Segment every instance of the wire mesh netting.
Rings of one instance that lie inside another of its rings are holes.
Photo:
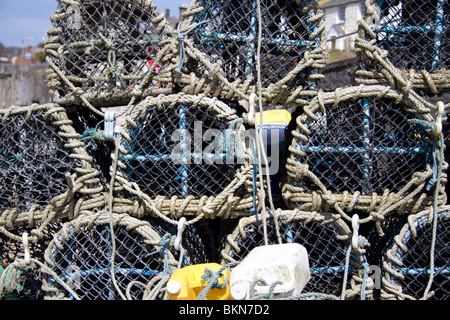
[[[431,299],[449,299],[449,209],[446,204],[447,163],[438,158],[443,150],[439,128],[443,115],[435,104],[417,94],[416,88],[429,89],[435,94],[448,87],[446,72],[449,60],[447,18],[450,8],[448,0],[366,0],[367,11],[354,46],[363,59],[355,81],[364,84],[324,93],[318,86],[325,60],[325,17],[315,0],[193,1],[181,16],[178,30],[172,31],[164,15],[148,0],[60,0],[45,45],[49,67],[47,79],[55,104],[0,109],[0,299],[28,299],[139,300],[168,298],[166,284],[171,274],[180,267],[222,260],[221,264],[244,259],[253,248],[276,243],[299,243],[307,248],[311,277],[302,293],[346,298],[419,299],[430,280],[430,264],[435,264]],[[276,209],[260,188],[268,188],[258,167],[257,135],[243,105],[257,91],[260,78],[262,103],[295,109],[285,137],[287,153],[280,160],[283,175]],[[371,271],[383,268],[381,290],[371,282]],[[439,208],[436,233],[433,238],[433,204]],[[266,221],[262,219],[262,204],[271,205]],[[31,264],[24,266],[28,245],[31,250]],[[182,236],[182,250],[176,249],[176,237]],[[30,235],[29,243],[21,236]]]
[[[101,1],[61,1],[55,13],[51,16],[52,26],[47,33],[49,37],[45,45],[50,70],[47,81],[61,103],[74,100],[77,96],[85,93],[91,103],[103,105],[112,101],[125,102],[131,98],[130,93],[138,86],[144,85],[140,89],[144,95],[152,90],[165,86],[159,79],[164,73],[166,55],[162,57],[158,56],[160,49],[159,43],[170,35],[169,28],[164,16],[150,1],[123,0],[117,1]]]
[[[311,276],[302,293],[319,293],[340,296],[342,292],[346,258],[346,254],[349,244],[346,240],[350,232],[346,225],[335,220],[327,213],[320,213],[312,214],[308,212],[288,213],[278,215],[278,227],[282,243],[298,243],[304,246],[307,250]],[[231,261],[241,261],[253,248],[264,245],[264,231],[261,217],[252,216],[241,219],[237,228],[224,239],[222,254],[222,263],[227,263]],[[347,289],[350,287],[350,280],[362,267],[359,253],[355,251],[350,258],[348,281]],[[268,244],[278,244],[275,222],[272,218],[267,220],[267,234]]]
[[[383,286],[383,291],[382,298],[389,299],[422,299],[430,277],[430,253],[432,249],[433,224],[429,209],[410,218],[400,231],[394,238],[394,242],[391,248],[383,255],[384,276],[382,280]],[[447,300],[450,295],[450,282],[449,278],[450,266],[450,250],[448,246],[450,239],[450,207],[446,206],[439,209],[436,228],[436,241],[434,244],[434,255],[433,259],[434,267],[434,276],[430,291],[433,294],[426,299],[441,300]]]
[[[364,194],[381,193],[386,189],[397,191],[411,179],[413,173],[426,170],[426,165],[431,163],[431,144],[424,139],[424,130],[419,127],[408,122],[408,116],[404,111],[389,100],[382,100],[369,99],[341,103],[337,109],[332,110],[333,106],[328,105],[323,113],[317,115],[317,120],[311,121],[306,125],[311,132],[308,143],[297,146],[307,154],[301,161],[309,166],[314,174],[320,179],[327,189],[335,193],[342,193],[346,190],[351,193],[359,191]],[[310,192],[316,188],[312,182],[306,182],[303,187]]]
[[[145,221],[135,219],[125,214],[113,214],[114,238],[112,237],[109,218],[107,214],[84,216],[65,225],[63,230],[55,236],[46,251],[46,262],[58,275],[76,294],[81,300],[103,300],[120,299],[120,295],[113,282],[111,271],[113,262],[115,279],[122,293],[130,299],[145,299],[150,297],[150,293],[142,288],[148,285],[150,290],[160,281],[162,277],[180,266],[185,266],[193,262],[198,263],[203,262],[204,256],[202,243],[196,237],[192,227],[185,230],[187,236],[183,239],[182,246],[186,246],[186,253],[180,258],[180,252],[175,250],[170,243],[171,233],[161,221],[149,219]],[[60,286],[54,279],[48,278],[45,289],[50,297],[57,298],[62,294],[67,298],[74,299],[73,295]],[[155,295],[161,298],[165,294],[156,291]],[[112,238],[115,243],[115,251],[113,251]]]
[[[0,289],[0,295],[2,299],[11,300],[42,300],[45,294],[42,289],[42,274],[39,268],[34,265],[30,265],[18,274],[19,286],[18,290],[12,290],[11,284],[1,288],[3,292]],[[23,242],[14,240],[0,233],[0,277],[10,264],[14,263],[15,259],[24,259],[24,247]],[[54,222],[45,226],[38,241],[29,243],[30,256],[40,260],[44,260],[44,253],[48,244],[52,239],[54,234],[61,230],[62,223],[58,222]],[[25,232],[30,233],[32,230],[26,227],[20,227],[15,231],[21,234]]]
[[[447,35],[448,31],[448,14],[450,9],[449,2],[440,0],[429,1],[425,4],[421,1],[414,0],[402,1],[378,1],[376,5],[379,9],[380,20],[379,25],[374,31],[377,35],[377,41],[378,45],[385,49],[389,50],[388,58],[397,66],[402,69],[429,70],[443,69],[448,68],[450,57],[448,54],[448,48],[449,44]]]
[[[391,0],[387,1],[371,0],[365,18],[368,29],[364,32],[367,39],[375,39],[376,46],[387,51],[387,59],[397,68],[406,72],[413,70],[419,74],[422,70],[428,73],[444,73],[435,77],[429,76],[429,80],[413,81],[413,87],[430,89],[433,85],[427,87],[425,82],[435,81],[434,85],[442,90],[449,90],[445,74],[450,62],[449,47],[449,38],[448,19],[450,11],[450,3],[446,0],[419,1],[415,0]],[[364,69],[376,73],[382,71],[382,65],[365,56],[364,61]]]
[[[91,111],[83,106],[69,105],[65,105],[64,108],[68,118],[72,121],[72,125],[75,131],[80,134],[80,141],[84,143],[86,152],[92,157],[92,167],[99,171],[99,178],[102,185],[106,187],[111,180],[110,169],[112,163],[111,154],[114,149],[114,143],[112,140],[104,139],[99,139],[94,136],[102,131],[99,131],[105,128],[105,116],[102,117],[98,114]]]
[[[415,194],[408,204],[403,203],[402,211],[411,210],[414,205],[423,208],[431,204],[433,200],[430,193],[425,190],[425,185],[433,176],[431,168],[435,165],[436,155],[434,140],[430,138],[424,127],[416,121],[425,114],[411,108],[410,103],[406,101],[395,103],[395,95],[390,97],[379,97],[375,94],[368,94],[363,97],[358,94],[350,98],[352,89],[357,93],[361,88],[346,88],[348,92],[324,94],[324,103],[320,108],[318,100],[314,100],[308,113],[297,117],[297,127],[288,158],[287,173],[288,177],[284,190],[288,204],[292,207],[299,206],[304,209],[317,210],[317,206],[334,206],[327,194],[333,194],[341,209],[349,211],[358,210],[368,213],[386,207],[386,203],[395,207],[395,203],[401,200],[409,193]],[[446,202],[443,191],[441,190],[439,203]],[[388,199],[395,195],[403,195],[396,200]],[[424,194],[425,198],[418,201],[420,193]],[[370,87],[364,87],[365,92],[370,92]],[[387,89],[379,87],[380,91]]]
[[[245,197],[249,191],[247,187],[252,178],[253,168],[249,161],[248,150],[239,135],[244,129],[242,121],[231,108],[218,100],[181,94],[159,98],[148,98],[133,109],[133,121],[125,123],[121,151],[118,158],[120,162],[118,175],[125,177],[122,184],[137,183],[141,191],[153,199],[157,197],[186,199],[189,197],[197,200],[203,197],[215,197],[224,193],[235,198],[233,202]],[[228,191],[232,186],[232,194]],[[248,204],[252,206],[251,199]]]
[[[96,178],[97,172],[90,166],[91,159],[82,148],[83,144],[79,140],[79,136],[73,128],[64,110],[53,104],[46,105],[33,105],[29,107],[16,107],[0,110],[0,129],[1,133],[0,140],[0,212],[3,217],[2,224],[12,225],[42,219],[48,219],[50,209],[61,211],[66,204],[77,201],[82,194],[89,194],[91,189],[98,187]],[[92,174],[91,179],[85,185],[81,176],[88,173]],[[71,189],[75,187],[82,190],[78,193]],[[19,216],[23,214],[30,213],[33,217]]]
[[[316,82],[318,74],[324,63],[323,48],[324,41],[323,36],[322,13],[314,1],[291,1],[261,1],[261,77],[262,85],[266,90],[263,96],[269,103],[276,101],[282,105],[291,94],[291,90],[295,90],[307,96],[316,90]],[[193,2],[185,15],[189,17],[184,23],[189,26],[182,27],[181,32],[191,31],[194,47],[204,54],[209,63],[221,68],[221,76],[225,77],[228,82],[238,87],[240,94],[232,93],[233,96],[238,98],[255,90],[257,78],[257,67],[256,58],[257,52],[258,10],[256,1],[207,1],[199,0]],[[193,57],[189,57],[184,66],[188,73],[194,74],[199,78],[203,78],[205,74],[211,73],[211,69]],[[210,74],[209,82],[213,82],[218,75]]]

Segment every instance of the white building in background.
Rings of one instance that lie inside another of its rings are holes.
[[[328,49],[338,49],[344,51],[348,51],[354,48],[354,41],[358,30],[359,20],[364,17],[365,9],[365,0],[322,0],[318,1],[320,8],[324,11],[325,15],[326,30]]]

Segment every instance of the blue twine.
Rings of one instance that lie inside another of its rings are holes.
[[[365,291],[366,287],[367,275],[369,270],[369,266],[368,263],[364,263],[363,279],[361,289],[361,300],[365,300]]]
[[[103,133],[102,130],[98,130],[99,125],[105,120],[101,120],[94,128],[87,128],[84,132],[84,133],[80,135],[80,141],[84,141],[88,140],[87,144],[86,144],[85,148],[93,148],[94,151],[97,147],[94,140],[96,139],[100,139],[101,138]]]
[[[177,32],[177,38],[179,41],[180,60],[179,65],[174,71],[180,73],[181,73],[181,70],[185,57],[184,38],[187,34],[200,25],[208,21],[209,20],[205,20],[198,23],[186,31],[182,33],[179,32],[179,28],[180,24],[178,25]]]
[[[432,150],[433,158],[433,176],[426,187],[426,191],[430,191],[432,187],[437,185],[438,179],[437,181],[438,169],[437,156],[437,152],[439,141],[439,139],[435,139]],[[428,133],[436,131],[436,124],[434,123],[419,119],[409,119],[408,122],[412,124],[416,124],[422,126],[425,130]]]

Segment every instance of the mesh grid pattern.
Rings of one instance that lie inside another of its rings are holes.
[[[315,1],[261,1],[261,79],[264,99],[269,103],[280,104],[305,103],[305,98],[315,94],[317,79],[321,78],[320,71],[324,66],[324,34],[323,13],[318,7]],[[220,68],[220,76],[224,76],[232,88],[232,93],[228,89],[221,93],[228,97],[234,96],[237,100],[255,91],[257,76],[257,54],[258,14],[256,1],[209,1],[199,0],[193,2],[188,9],[190,18],[186,20],[189,25],[183,27],[192,34],[193,47],[202,53],[214,70]],[[216,86],[218,74],[197,57],[189,58],[184,66],[190,75],[194,75],[203,81],[208,81],[206,91],[211,91],[209,85]],[[296,90],[297,96],[290,90]],[[219,94],[213,90],[211,94]]]
[[[406,70],[412,69],[417,70],[421,70],[434,71],[438,69],[447,69],[450,63],[449,46],[450,44],[448,35],[450,30],[448,28],[450,8],[450,3],[445,0],[434,0],[425,2],[416,0],[390,0],[388,1],[376,1],[375,8],[379,10],[380,22],[372,28],[377,37],[377,43],[379,47],[388,50],[388,58],[396,67]]]
[[[255,62],[256,46],[257,20],[256,1],[198,1],[204,10],[195,17],[194,22],[209,21],[197,27],[195,31],[197,46],[216,62],[220,62],[229,80],[234,81],[238,79],[242,80],[252,76],[256,78],[256,66]],[[295,67],[306,51],[314,49],[318,46],[317,42],[308,38],[317,26],[307,21],[314,14],[314,10],[303,10],[305,5],[310,5],[309,1],[303,1],[299,4],[295,1],[262,1],[261,7],[262,27],[262,47],[261,54],[264,58],[262,62],[262,72],[261,76],[263,86],[278,82],[290,71]],[[307,74],[299,74],[291,85],[304,85],[303,79],[307,78]],[[201,75],[202,69],[197,69],[197,66],[188,66],[192,71],[197,70]]]
[[[154,76],[158,75],[164,67],[163,63],[155,60],[157,54],[160,49],[159,42],[167,37],[168,26],[164,26],[165,20],[158,20],[161,14],[150,1],[121,0],[117,1],[97,1],[77,1],[70,4],[61,2],[52,19],[52,28],[47,32],[50,37],[45,47],[49,58],[55,66],[54,68],[63,72],[65,76],[74,86],[90,93],[90,98],[98,97],[102,94],[125,94],[140,83],[154,63],[153,69]],[[73,92],[58,74],[51,73],[49,78],[51,87],[58,92],[59,96],[63,97]],[[162,84],[158,82],[151,82],[146,86],[152,88]],[[99,101],[106,102],[107,98]]]
[[[332,110],[332,105],[327,105],[324,113],[320,112],[316,121],[308,120],[307,125],[310,131],[309,142],[296,146],[306,154],[305,158],[298,157],[297,161],[308,164],[312,171],[328,189],[336,193],[342,193],[346,191],[353,193],[359,191],[363,194],[382,193],[386,189],[396,192],[409,181],[414,173],[424,171],[427,163],[431,161],[431,146],[425,139],[425,134],[421,128],[408,122],[409,117],[401,107],[386,99],[373,99],[364,100],[341,102],[337,109]],[[306,180],[303,186],[310,192],[317,187]]]
[[[67,190],[65,174],[80,166],[80,162],[71,156],[72,150],[64,147],[68,143],[67,139],[58,134],[60,128],[52,124],[51,118],[44,119],[45,110],[38,110],[27,119],[27,112],[19,113],[9,116],[4,123],[0,121],[0,168],[1,172],[0,183],[0,212],[7,209],[17,208],[21,211],[29,210],[33,205],[37,204],[40,211],[48,205],[51,199]]]
[[[19,275],[20,284],[22,289],[19,291],[15,291],[5,296],[5,300],[13,300],[17,299],[22,300],[40,300],[44,298],[44,293],[41,287],[42,285],[42,272],[37,268],[32,267],[21,271]],[[24,254],[24,248],[22,243],[11,239],[8,237],[0,233],[0,266],[4,269],[18,258],[23,260]],[[39,260],[43,260],[44,254],[48,244],[52,239],[54,234],[61,230],[61,222],[59,221],[47,225],[42,231],[42,235],[40,239],[37,243],[30,242],[29,245],[30,253],[31,257]],[[21,234],[24,232],[30,233],[29,228],[19,227],[16,231]]]
[[[342,289],[342,284],[344,276],[345,264],[345,255],[349,244],[345,241],[339,240],[338,236],[342,235],[342,231],[332,223],[305,222],[306,219],[294,219],[288,222],[281,218],[278,223],[281,237],[283,243],[298,243],[304,246],[308,252],[308,256],[311,276],[302,293],[316,292],[340,296]],[[264,234],[262,222],[260,220],[256,222],[245,224],[243,228],[245,239],[239,233],[233,238],[234,244],[231,246],[225,246],[224,251],[228,257],[223,255],[223,258],[227,260],[233,259],[240,262],[253,248],[260,246],[264,246]],[[278,244],[274,223],[272,220],[267,226],[267,235],[269,244]],[[349,279],[362,268],[355,260],[351,259],[350,262]],[[238,251],[235,246],[241,250]]]
[[[127,154],[119,154],[119,160],[125,164],[127,168],[122,170],[129,180],[138,183],[140,189],[151,197],[162,195],[168,198],[175,196],[182,198],[192,195],[196,197],[218,195],[232,181],[240,165],[237,160],[235,150],[227,150],[227,146],[221,145],[223,136],[229,127],[228,123],[222,120],[217,113],[210,111],[207,105],[194,105],[179,103],[174,106],[167,104],[162,108],[154,106],[149,106],[138,120],[136,128],[129,126],[127,131],[132,140],[123,144]],[[215,133],[208,139],[202,139],[207,136],[208,132]]]
[[[58,244],[50,245],[47,250],[50,254],[50,261],[46,260],[62,280],[69,284],[82,300],[109,300],[121,299],[112,282],[111,273],[112,249],[111,234],[109,224],[98,223],[91,226],[85,226],[78,229],[72,226],[66,228],[66,234],[54,235],[59,238]],[[116,254],[114,259],[116,281],[124,294],[129,283],[138,280],[146,285],[153,277],[164,274],[164,235],[170,232],[164,224],[157,220],[150,218],[155,227],[149,224],[145,231],[139,231],[125,223],[114,228],[116,248]],[[192,227],[185,230],[186,236],[181,245],[188,247],[181,266],[191,264],[190,254],[196,253],[193,260],[197,263],[203,262],[204,257],[202,244],[196,236]],[[168,259],[169,267],[176,268],[180,254],[168,244],[169,252]],[[133,300],[143,299],[145,292],[140,286],[133,286],[130,290],[130,295]],[[59,284],[50,278],[49,283],[51,287],[59,288]]]
[[[386,258],[393,269],[399,276],[391,272],[387,273],[388,279],[401,287],[401,293],[415,299],[421,299],[430,277],[430,256],[432,233],[432,223],[428,223],[428,211],[425,215],[421,215],[413,224],[415,231],[415,236],[407,226],[407,231],[400,235],[399,243],[405,247],[395,246],[387,253],[397,258],[399,263]],[[436,300],[447,300],[450,296],[450,281],[449,277],[450,267],[450,250],[448,246],[450,239],[450,218],[449,211],[439,213],[437,227],[434,262],[435,271],[433,282],[430,290],[435,292],[431,299]]]

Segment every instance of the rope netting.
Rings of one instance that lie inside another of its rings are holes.
[[[420,6],[418,1],[366,1],[367,11],[354,47],[363,59],[355,81],[361,85],[323,93],[318,84],[327,53],[324,14],[314,0],[264,1],[215,1],[193,0],[182,16],[178,27],[172,31],[164,15],[148,0],[60,0],[45,46],[49,66],[47,83],[53,92],[53,103],[0,109],[0,299],[168,299],[166,284],[172,274],[181,267],[208,262],[220,262],[230,270],[255,247],[283,243],[299,243],[307,248],[311,277],[301,295],[289,299],[417,299],[446,299],[448,295],[448,212],[445,186],[447,179],[442,126],[448,105],[429,103],[428,89],[434,94],[446,89],[447,1],[431,0]],[[263,112],[263,105],[275,104],[295,109],[284,140],[287,153],[280,152],[282,200],[272,198],[272,182],[262,133],[263,119],[255,125],[255,112]],[[384,271],[381,287],[369,273],[378,266]],[[210,280],[221,274],[205,274]]]
[[[410,86],[415,89],[423,89],[434,94],[448,91],[450,84],[448,70],[450,59],[448,53],[450,44],[449,39],[448,18],[450,11],[450,3],[445,0],[420,1],[416,0],[370,0],[365,2],[367,7],[365,16],[361,23],[361,29],[354,46],[360,53],[363,65],[362,70],[356,71],[356,79],[357,83],[374,84],[388,83],[395,88],[400,77],[411,82]]]
[[[44,298],[45,293],[42,289],[42,274],[40,268],[36,265],[24,265],[16,269],[12,269],[13,272],[8,272],[8,267],[13,266],[19,262],[24,260],[25,245],[28,245],[22,241],[17,241],[1,233],[0,234],[0,299],[15,300],[40,300]],[[30,255],[39,260],[44,260],[44,252],[55,234],[61,230],[62,224],[58,221],[46,225],[42,230],[41,235],[37,241],[28,243]],[[31,234],[32,227],[23,226],[15,229],[15,232],[22,234]]]
[[[432,224],[433,217],[430,211],[426,210],[415,215],[408,217],[407,221],[393,239],[392,246],[383,254],[383,261],[384,275],[382,279],[382,298],[387,299],[423,299],[448,300],[450,293],[450,281],[448,275],[450,271],[450,255],[448,244],[450,240],[450,218],[450,206],[442,206],[437,213],[437,225]],[[431,273],[433,281],[430,286]],[[436,241],[432,242],[434,236]]]
[[[322,78],[320,71],[325,65],[325,34],[323,14],[315,1],[261,1],[258,8],[257,1],[210,1],[196,0],[188,7],[178,28],[178,36],[180,40],[180,55],[184,58],[177,70],[183,74],[174,74],[176,82],[182,84],[182,91],[196,94],[202,92],[227,99],[248,100],[249,94],[258,92],[258,86],[261,85],[261,97],[265,103],[294,105],[303,104],[316,94],[317,80]],[[258,81],[257,62],[260,58],[260,84]]]
[[[146,221],[135,219],[126,214],[112,214],[111,218],[107,213],[101,212],[97,214],[84,216],[65,224],[60,232],[54,235],[53,241],[49,244],[45,253],[45,260],[51,270],[57,274],[71,290],[67,290],[52,278],[46,279],[44,289],[49,299],[59,299],[64,298],[88,300],[109,300],[120,299],[122,295],[131,300],[163,299],[165,293],[160,291],[173,270],[184,266],[193,262],[197,263],[202,262],[202,245],[199,239],[195,238],[192,228],[185,231],[189,235],[183,239],[181,252],[174,249],[173,242],[173,235],[166,226],[155,220]],[[111,234],[111,224],[114,229],[114,235]],[[196,257],[191,258],[194,252]]]
[[[283,196],[289,207],[312,211],[323,210],[331,210],[341,215],[344,220],[351,221],[351,213],[360,213],[361,223],[374,221],[382,235],[380,223],[387,214],[394,212],[406,212],[416,213],[434,204],[442,205],[446,203],[445,182],[447,165],[442,156],[444,145],[441,140],[442,132],[437,132],[433,115],[436,107],[412,95],[405,97],[401,93],[384,86],[360,86],[339,89],[334,92],[320,94],[304,109],[304,113],[296,118],[297,128],[292,132],[293,138],[289,148],[290,154],[286,164],[286,181],[283,187]],[[429,190],[434,184],[439,172],[441,178],[437,183],[438,193],[437,198]]]
[[[127,112],[125,122],[121,129],[121,143],[118,156],[118,171],[116,177],[118,184],[116,191],[120,194],[131,193],[138,196],[144,194],[154,201],[163,213],[179,215],[202,214],[210,215],[216,213],[224,218],[237,214],[247,214],[254,206],[252,191],[254,176],[253,163],[253,152],[248,146],[245,140],[245,127],[241,118],[236,115],[236,111],[223,102],[200,95],[194,96],[181,93],[180,94],[147,98]],[[177,212],[170,211],[175,207]]]
[[[170,75],[164,70],[167,63],[160,42],[171,36],[170,28],[163,14],[149,1],[131,0],[103,1],[61,0],[56,12],[50,16],[52,27],[47,31],[48,37],[45,43],[46,60],[50,67],[47,79],[49,87],[53,90],[56,99],[60,104],[88,102],[92,105],[101,105],[127,103],[138,91],[143,96],[151,94],[155,90],[169,87]]]
[[[261,40],[260,47],[262,97],[265,102],[276,104],[303,104],[308,98],[316,93],[317,80],[321,79],[320,70],[324,67],[325,59],[324,45],[325,33],[323,14],[314,1],[261,1],[260,6],[261,27],[258,23],[258,10],[256,1],[200,1],[193,1],[185,13],[179,29],[180,34],[187,34],[184,41],[187,60],[180,70],[190,75],[181,80],[184,86],[182,91],[199,93],[205,90],[211,95],[246,100],[251,92],[257,92],[258,80],[256,68],[257,53],[257,41]],[[261,38],[258,39],[258,29],[261,29]],[[199,82],[203,89],[199,91]]]
[[[32,227],[35,222],[41,222],[40,226],[32,232],[32,237],[39,237],[39,233],[49,223],[57,219],[79,214],[82,210],[87,209],[98,200],[104,188],[100,185],[98,171],[92,167],[92,158],[86,151],[64,109],[54,104],[24,106],[0,109],[0,148],[1,152],[0,163],[0,229],[14,238],[20,240],[20,236],[10,233],[18,226],[27,224]]]
[[[265,232],[261,216],[241,217],[235,230],[224,238],[223,248],[221,252],[223,264],[242,260],[253,248],[265,245],[265,238],[269,239],[267,244],[290,243],[298,243],[307,248],[311,277],[302,291],[305,295],[313,293],[320,295],[333,295],[339,298],[351,299],[360,294],[362,280],[359,276],[363,268],[362,255],[365,251],[362,246],[358,249],[351,249],[351,256],[347,257],[351,239],[351,231],[343,221],[335,218],[330,213],[324,212],[312,213],[298,210],[288,211],[276,210],[267,220],[267,231]]]

